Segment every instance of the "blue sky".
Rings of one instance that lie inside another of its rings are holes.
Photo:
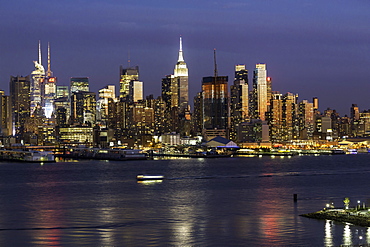
[[[319,97],[321,111],[329,107],[338,111],[341,115],[348,114],[351,104],[357,103],[361,110],[370,109],[370,100],[368,94],[370,90],[370,59],[369,55],[370,33],[369,1],[361,0],[346,1],[338,0],[321,1],[313,0],[206,1],[146,1],[89,1],[85,0],[63,1],[36,1],[17,0],[0,2],[0,87],[8,93],[9,75],[29,75],[33,69],[33,60],[37,60],[38,39],[42,42],[43,63],[46,68],[47,41],[51,46],[52,69],[60,85],[69,85],[69,77],[86,76],[90,78],[91,90],[95,91],[109,84],[114,84],[118,87],[120,65],[127,66],[128,54],[130,50],[131,65],[138,65],[140,69],[140,78],[144,83],[144,95],[160,96],[161,80],[166,74],[172,74],[177,58],[179,35],[183,37],[184,57],[189,69],[189,85],[191,100],[196,93],[200,91],[202,77],[213,75],[213,49],[217,48],[217,58],[219,75],[229,75],[229,85],[232,85],[234,64],[245,64],[250,73],[250,86],[252,79],[252,72],[256,63],[267,63],[268,74],[273,80],[273,90],[283,93],[289,92],[298,93],[300,100]]]

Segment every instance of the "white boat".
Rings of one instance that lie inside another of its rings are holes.
[[[163,180],[164,178],[164,176],[162,175],[145,175],[139,174],[141,175],[137,175],[137,179],[138,181],[151,180]]]

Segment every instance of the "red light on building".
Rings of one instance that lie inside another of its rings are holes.
[[[51,82],[55,82],[56,80],[56,78],[54,77],[50,77],[48,81]]]
[[[271,77],[267,77],[267,81],[271,81]]]

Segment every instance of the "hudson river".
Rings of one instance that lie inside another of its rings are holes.
[[[95,161],[91,160],[45,164],[17,163],[0,162],[0,246],[330,246],[370,244],[370,228],[354,226],[349,224],[304,218],[298,215],[320,210],[328,203],[333,202],[335,207],[343,207],[343,198],[349,197],[352,205],[369,203],[370,167],[370,154],[352,155],[273,157],[250,157],[207,159],[171,159],[140,161]],[[138,183],[135,176],[142,173],[150,175],[163,175],[167,178],[161,182],[151,183]],[[298,194],[298,201],[294,203],[293,194]]]

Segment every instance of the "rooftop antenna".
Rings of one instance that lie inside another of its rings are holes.
[[[218,75],[217,65],[216,58],[216,48],[214,48],[214,77],[217,77]]]
[[[52,76],[51,67],[50,52],[50,45],[48,41],[48,63],[47,76],[50,77]]]
[[[38,62],[41,66],[42,62],[41,59],[42,61],[41,54],[41,43],[39,39],[39,46],[38,53],[39,51],[38,58]]]

